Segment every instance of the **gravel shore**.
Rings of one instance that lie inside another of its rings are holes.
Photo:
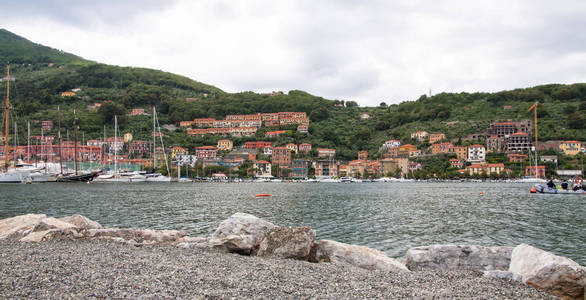
[[[481,273],[467,271],[392,273],[365,270],[350,266],[327,263],[317,264],[291,260],[266,259],[192,249],[184,249],[166,245],[136,247],[125,244],[103,241],[84,241],[55,240],[37,244],[0,241],[0,298],[68,299],[93,298],[182,298],[291,299],[318,298],[322,299],[409,298],[463,298],[486,299],[551,299],[551,296],[519,283],[504,280],[483,278]]]

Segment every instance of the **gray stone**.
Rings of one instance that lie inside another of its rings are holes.
[[[413,271],[426,270],[445,270],[464,269],[480,271],[491,270],[507,270],[509,266],[512,247],[504,246],[495,246],[491,247],[470,245],[433,245],[431,246],[417,247],[409,249],[406,255],[406,264],[409,269]]]
[[[314,244],[314,248],[310,257],[310,261],[317,262],[322,262],[343,263],[352,265],[361,268],[371,270],[379,270],[393,272],[409,272],[406,266],[394,259],[389,257],[383,252],[373,249],[361,246],[351,245],[329,240],[322,240]]]
[[[222,244],[228,251],[248,255],[254,252],[258,246],[260,240],[267,231],[277,226],[269,222],[252,215],[244,213],[235,213],[229,218],[221,222],[219,226],[212,236],[213,242]]]
[[[39,224],[41,220],[46,218],[46,215],[42,214],[26,214],[0,220],[0,239],[17,238],[21,238],[29,233]]]
[[[586,269],[572,260],[564,257],[558,256],[526,244],[521,244],[513,249],[509,271],[521,275],[523,282],[536,288],[547,292],[555,296],[562,297],[566,299],[584,299],[585,295],[584,292],[586,284]]]
[[[512,281],[522,282],[522,279],[520,275],[512,272],[507,271],[495,270],[488,270],[490,271],[485,271],[483,272],[483,276],[487,278],[502,279],[504,279]]]
[[[298,227],[294,228],[286,227],[278,227],[270,230],[265,233],[259,244],[257,256],[264,257],[291,258],[301,260],[308,260],[312,246],[315,240],[316,232],[310,227]]]
[[[81,229],[97,229],[102,228],[101,224],[86,217],[78,214],[73,215],[60,218],[59,219],[59,220],[72,224]]]

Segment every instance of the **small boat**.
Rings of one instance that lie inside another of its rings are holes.
[[[90,182],[94,180],[94,178],[98,176],[98,172],[93,172],[89,173],[76,175],[71,175],[61,176],[57,177],[57,182]]]
[[[586,192],[582,189],[572,190],[574,189],[558,189],[557,187],[551,188],[546,185],[542,184],[537,184],[532,187],[534,188],[537,193],[552,194],[569,194],[582,195],[586,194]]]

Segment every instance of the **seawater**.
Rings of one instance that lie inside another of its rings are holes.
[[[247,212],[282,226],[310,226],[317,230],[318,239],[327,239],[371,247],[385,252],[392,257],[402,257],[410,247],[438,244],[514,245],[525,243],[570,258],[586,266],[586,203],[583,195],[549,195],[528,193],[532,184],[494,183],[437,183],[415,182],[410,183],[203,183],[69,184],[53,183],[26,185],[20,184],[0,184],[0,219],[27,213],[40,213],[57,217],[79,213],[99,222],[106,227],[124,227],[185,230],[192,236],[211,234],[220,222],[236,212]],[[272,194],[270,198],[256,198],[255,194]]]

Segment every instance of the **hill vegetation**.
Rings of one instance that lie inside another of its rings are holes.
[[[215,144],[220,137],[187,137],[185,130],[177,127],[180,121],[208,117],[222,119],[228,114],[243,114],[288,111],[305,111],[311,121],[308,135],[297,133],[293,127],[288,127],[286,136],[275,141],[279,144],[308,142],[317,147],[336,147],[338,159],[354,159],[358,150],[368,150],[371,156],[376,157],[378,149],[385,140],[393,138],[420,145],[410,139],[410,133],[417,130],[445,133],[448,139],[452,139],[457,143],[468,143],[462,138],[469,134],[484,132],[492,121],[499,120],[532,118],[527,110],[534,102],[539,101],[540,140],[571,139],[586,140],[586,83],[567,85],[554,84],[494,93],[441,93],[431,97],[423,96],[416,100],[390,105],[383,103],[376,107],[360,107],[352,101],[329,100],[300,91],[294,90],[282,95],[269,95],[250,92],[227,93],[218,88],[178,75],[151,69],[112,66],[91,62],[76,56],[33,43],[5,30],[0,30],[0,62],[12,61],[11,70],[16,79],[12,85],[11,98],[14,119],[23,129],[27,120],[51,120],[57,124],[57,105],[61,108],[63,133],[72,129],[73,110],[77,110],[78,124],[86,140],[102,138],[105,125],[108,137],[113,135],[112,115],[120,115],[120,132],[132,132],[136,139],[149,139],[152,128],[152,119],[148,116],[122,117],[132,109],[156,106],[161,124],[165,126],[166,144],[189,147]],[[251,140],[267,140],[263,133],[273,128],[261,128],[255,137],[234,139],[236,146]],[[82,89],[72,97],[62,97],[60,92]],[[40,124],[30,124],[34,135],[40,134]],[[24,130],[19,130],[19,141],[26,141]],[[98,109],[91,109],[95,102],[104,104]]]

